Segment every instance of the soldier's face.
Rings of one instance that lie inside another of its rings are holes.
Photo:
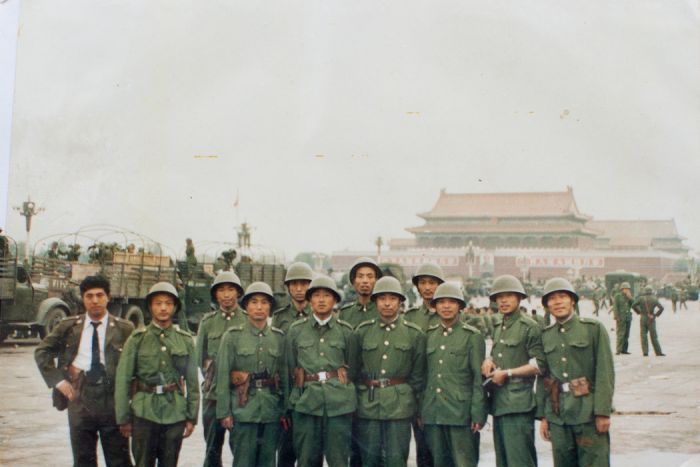
[[[302,303],[306,301],[305,296],[308,289],[310,285],[310,281],[304,280],[293,280],[287,283],[288,292],[292,300],[298,303]]]
[[[357,269],[353,284],[358,295],[366,296],[370,296],[377,280],[376,274],[373,268],[366,266],[362,266]]]
[[[566,320],[570,316],[573,311],[574,305],[574,300],[567,292],[553,292],[548,296],[547,303],[547,307],[550,312],[557,320],[562,321]]]
[[[499,312],[506,315],[518,310],[521,298],[518,294],[510,292],[505,292],[496,295],[495,300],[499,310]]]
[[[266,321],[270,315],[271,303],[268,297],[262,294],[255,294],[248,299],[246,306],[246,310],[248,314],[248,317],[251,322],[259,324]]]
[[[237,304],[238,294],[238,290],[234,285],[225,283],[220,285],[216,288],[215,293],[216,300],[219,305],[222,309],[226,311],[230,311],[236,308]]]
[[[438,280],[436,278],[429,276],[420,276],[417,281],[417,289],[425,304],[429,305],[439,284]]]
[[[621,290],[623,291],[622,292],[626,297],[631,298],[632,294],[630,289],[626,288]]]
[[[311,294],[310,301],[312,310],[317,317],[323,320],[329,317],[336,303],[335,296],[329,291],[325,289],[317,289]]]
[[[435,308],[438,315],[442,321],[446,323],[450,323],[454,322],[457,318],[460,310],[460,304],[457,300],[450,298],[441,298],[436,301]]]
[[[149,307],[153,321],[161,327],[166,327],[170,325],[173,316],[176,308],[175,299],[170,294],[162,293],[154,295],[151,299]]]
[[[93,320],[100,320],[107,312],[107,305],[110,299],[110,295],[102,288],[93,288],[85,291],[82,297],[83,303],[89,318]]]
[[[381,319],[384,321],[392,321],[397,316],[400,305],[400,298],[396,295],[388,293],[377,295],[376,300],[376,306]]]

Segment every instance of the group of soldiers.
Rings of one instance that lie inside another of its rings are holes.
[[[398,280],[383,274],[372,258],[360,258],[352,265],[349,275],[358,299],[342,307],[335,280],[315,273],[305,263],[293,263],[284,278],[290,300],[287,306],[275,310],[275,296],[267,283],[253,282],[245,291],[235,272],[221,271],[211,285],[211,298],[217,309],[202,318],[195,340],[171,321],[180,303],[176,289],[169,283],[154,284],[147,297],[152,321],[147,327],[134,330],[131,323],[108,313],[109,283],[102,277],[87,277],[80,287],[87,314],[64,319],[36,350],[36,361],[59,409],[67,408],[75,465],[96,465],[96,443],[99,436],[108,465],[131,465],[128,440],[137,466],[176,466],[183,437],[191,436],[198,418],[200,398],[198,371],[202,374],[202,430],[206,444],[204,466],[220,466],[227,431],[234,466],[321,466],[324,460],[330,466],[406,466],[413,431],[418,466],[476,466],[479,461],[480,433],[491,413],[497,466],[536,466],[535,419],[541,420],[540,435],[552,443],[555,466],[608,466],[610,454],[609,428],[614,384],[613,360],[606,329],[596,320],[580,317],[573,311],[579,297],[567,280],[557,277],[546,282],[542,303],[556,321],[543,330],[537,322],[519,311],[526,290],[515,276],[502,276],[496,279],[489,294],[501,317],[493,331],[490,355],[486,355],[485,336],[464,317],[465,302],[460,285],[445,281],[443,271],[435,264],[423,264],[412,278],[423,304],[405,311],[406,297]]]
[[[656,320],[664,310],[650,286],[645,286],[642,293],[636,299],[632,297],[631,286],[627,281],[620,284],[619,291],[614,297],[613,306],[613,311],[616,324],[616,355],[629,355],[628,346],[632,320],[632,310],[640,316],[640,337],[643,357],[649,356],[648,340],[650,337],[655,354],[660,357],[665,356],[659,343],[656,325]]]

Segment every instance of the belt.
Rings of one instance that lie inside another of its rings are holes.
[[[260,389],[266,387],[275,387],[277,384],[276,380],[273,378],[264,379],[260,378],[254,378],[256,379],[251,378],[250,386],[254,388]]]
[[[362,385],[363,384],[369,387],[382,388],[406,383],[408,379],[404,378],[379,378],[381,379],[367,380],[362,381]]]
[[[304,379],[305,382],[316,381],[322,382],[331,379],[338,378],[338,373],[337,369],[332,371],[324,371],[314,374],[305,374]]]
[[[154,386],[148,385],[139,381],[138,386],[138,390],[142,392],[152,393],[157,394],[161,394],[178,391],[179,387],[177,383],[171,383],[164,385],[156,385]]]

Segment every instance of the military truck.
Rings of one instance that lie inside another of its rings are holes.
[[[22,338],[36,336],[42,337],[51,331],[60,320],[69,315],[77,312],[79,299],[67,289],[58,291],[50,289],[41,283],[22,265],[18,261],[16,243],[10,236],[4,236],[3,240],[9,248],[3,248],[3,253],[0,257],[0,342],[4,341],[10,335]]]
[[[643,286],[647,283],[647,277],[638,273],[621,270],[616,270],[618,271],[610,272],[605,274],[605,285],[609,299],[611,299],[615,286],[627,281],[631,285],[631,290],[633,297],[639,295]]]

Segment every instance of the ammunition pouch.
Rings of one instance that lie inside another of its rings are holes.
[[[560,415],[560,399],[561,385],[559,381],[553,378],[549,377],[545,377],[543,380],[545,390],[549,395],[550,402],[553,410],[556,415]]]

